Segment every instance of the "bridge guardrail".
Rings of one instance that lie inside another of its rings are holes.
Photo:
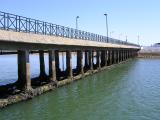
[[[104,42],[116,44],[119,44],[128,45],[140,47],[139,45],[131,43],[124,41],[119,40],[111,38],[108,38],[108,40],[106,36],[104,36],[88,32],[75,29],[63,26],[50,23],[38,20],[25,17],[8,13],[2,12],[0,10],[0,29],[5,30],[11,31],[22,32],[38,34],[48,35],[55,36],[65,37],[74,39],[91,40],[91,41]]]

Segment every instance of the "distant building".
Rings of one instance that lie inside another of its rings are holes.
[[[152,46],[155,47],[160,47],[160,43],[156,43]]]

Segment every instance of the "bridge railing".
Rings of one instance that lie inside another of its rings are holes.
[[[22,32],[38,34],[39,34],[64,37],[76,39],[88,40],[102,42],[112,43],[117,44],[130,45],[139,47],[139,45],[123,41],[117,40],[118,39],[108,38],[108,40],[106,36],[104,36],[88,32],[75,29],[54,24],[38,20],[25,17],[8,13],[2,12],[0,12],[0,29],[5,30],[11,31]]]

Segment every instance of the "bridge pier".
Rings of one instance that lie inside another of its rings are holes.
[[[112,50],[110,50],[110,60],[108,61],[110,61],[109,65],[112,65]]]
[[[55,60],[56,70],[56,79],[59,80],[60,78],[59,74],[60,74],[61,71],[59,67],[60,67],[59,64],[59,51],[57,50],[54,51],[55,56]]]
[[[119,54],[119,48],[117,51],[117,63],[119,63],[120,62],[119,57],[120,57]]]
[[[93,72],[93,51],[91,50],[89,50],[89,67],[91,72]]]
[[[67,76],[72,79],[73,78],[72,65],[72,57],[71,52],[72,51],[68,50],[66,52],[66,64]]]
[[[39,54],[40,68],[40,75],[39,76],[41,83],[47,75],[46,76],[45,67],[44,55],[44,51],[43,50],[39,50]]]
[[[112,48],[112,63],[113,65],[115,61],[114,60],[115,55],[114,54],[114,50]]]
[[[59,56],[55,56],[55,51],[53,50],[49,50],[49,77],[51,82],[57,83],[56,70],[56,57],[57,57]]]
[[[114,64],[118,63],[117,62],[117,50],[115,48],[114,53]]]
[[[101,54],[100,50],[97,50],[97,68],[100,69],[101,69]]]
[[[105,50],[105,66],[108,66],[108,50]]]
[[[108,48],[107,53],[107,66],[111,65],[110,64],[110,50]]]
[[[101,67],[105,66],[106,64],[106,50],[102,50],[101,53]]]
[[[18,83],[17,81],[18,85],[18,89],[19,88],[22,90],[27,91],[32,90],[31,84],[30,69],[29,55],[29,51],[27,50],[19,50],[18,53]]]
[[[86,71],[88,69],[89,65],[89,54],[87,50],[86,49],[84,53],[85,55],[85,67],[84,67]]]
[[[78,50],[77,53],[77,68],[78,74],[82,74],[82,77],[84,75],[83,62],[83,51],[82,50]]]

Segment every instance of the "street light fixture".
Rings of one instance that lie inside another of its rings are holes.
[[[78,19],[81,17],[77,16],[76,16],[76,28],[78,31]]]
[[[107,39],[107,43],[108,41],[108,14],[105,13],[104,15],[106,16],[106,29]]]

